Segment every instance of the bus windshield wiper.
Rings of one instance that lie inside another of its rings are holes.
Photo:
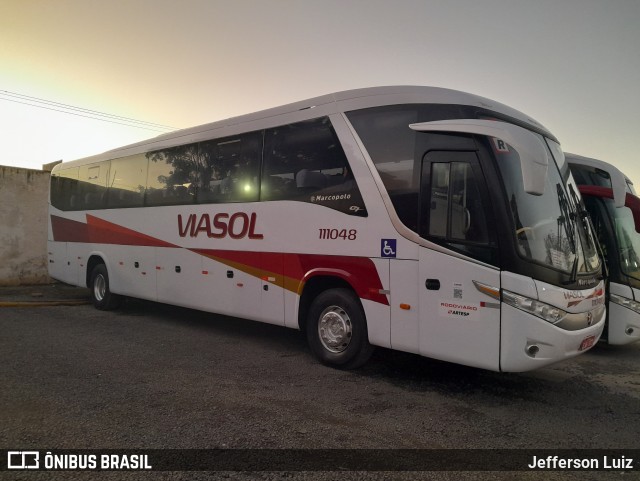
[[[579,226],[580,230],[581,246],[587,267],[587,271],[591,268],[587,260],[588,253],[585,249],[589,249],[593,251],[602,259],[604,259],[604,254],[601,246],[595,236],[595,229],[588,211],[587,211],[583,201],[578,196],[574,188],[573,184],[569,184],[569,191],[575,207],[576,214],[580,220]],[[601,262],[603,269],[603,275],[608,278],[608,269],[606,263]],[[571,276],[574,282],[576,277],[575,272]]]
[[[565,281],[562,282],[563,285],[570,285],[574,284],[577,280],[577,278],[578,256],[576,254],[575,256],[569,280]]]
[[[587,243],[587,247],[591,247],[595,248],[594,240],[590,234],[591,230],[589,229],[590,219],[589,214],[585,207],[583,203],[578,197],[574,189],[572,184],[569,184],[569,191],[571,195],[577,217],[579,218],[581,222],[580,226],[584,234],[585,240]]]
[[[558,219],[558,224],[563,226],[571,247],[574,258],[569,279],[568,281],[563,281],[562,284],[567,285],[574,284],[577,279],[578,258],[576,241],[575,237],[576,225],[575,227],[576,214],[575,209],[573,209],[560,183],[556,184],[559,203],[562,214]]]
[[[562,187],[558,182],[557,187],[557,194],[561,211],[561,216],[557,218],[558,227],[562,226],[565,233],[570,244],[572,252],[575,256],[576,252],[575,229],[572,221],[575,221],[575,214],[570,207],[568,200]]]

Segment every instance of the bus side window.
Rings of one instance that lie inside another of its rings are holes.
[[[398,217],[403,224],[414,232],[418,232],[419,191],[420,187],[420,160],[415,161],[415,149],[417,132],[409,128],[408,125],[425,120],[420,117],[417,105],[394,105],[353,111],[348,113],[349,120],[356,130],[374,164],[392,202]]]
[[[437,163],[432,165],[431,178],[430,202],[429,207],[430,211],[429,216],[429,235],[433,236],[446,237],[448,223],[447,218],[449,203],[449,173],[450,169],[448,163]]]
[[[146,183],[148,160],[144,154],[139,154],[134,156],[112,160],[110,169],[108,186],[107,201],[107,208],[142,207],[144,203],[144,195]]]
[[[470,164],[465,162],[433,162],[431,166],[428,226],[428,235],[445,238],[452,241],[466,241],[480,243],[489,243],[488,229],[479,190]]]
[[[76,195],[77,206],[73,210],[83,210],[102,209],[106,207],[107,182],[109,170],[110,160],[97,163],[84,165],[79,167],[78,185]]]
[[[606,171],[596,168],[574,164],[571,167],[571,171],[577,185],[594,185],[608,188],[612,188],[610,175]]]
[[[250,202],[258,200],[259,190],[259,176],[262,147],[262,131],[257,131],[231,137],[207,141],[200,144],[200,178],[198,188],[198,203],[239,202]]]
[[[452,239],[462,240],[483,243],[489,243],[488,229],[478,187],[470,164],[463,162],[453,162],[451,166],[451,182],[452,206],[450,212],[449,222],[451,226],[451,235]]]
[[[77,200],[78,180],[79,167],[76,167],[57,171],[52,174],[51,189],[51,204],[58,209],[65,211],[77,210],[79,208]]]
[[[428,153],[425,157],[424,175],[428,176],[423,184],[427,191],[424,196],[426,204],[422,208],[421,235],[473,257],[492,263],[496,261],[493,250],[488,248],[492,243],[481,193],[472,164],[475,159],[475,152],[452,152],[442,151]],[[465,161],[468,156],[469,162]]]
[[[190,204],[195,202],[195,193],[198,177],[199,146],[194,143],[147,153],[148,165],[145,204],[149,206]]]
[[[270,129],[265,132],[265,148],[261,188],[261,200],[293,200],[320,204],[349,214],[365,216],[366,212],[359,189],[350,169],[345,153],[328,117],[319,118]]]

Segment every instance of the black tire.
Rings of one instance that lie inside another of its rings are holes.
[[[91,296],[95,307],[100,310],[112,310],[118,308],[121,304],[123,300],[123,296],[111,293],[109,286],[109,277],[105,264],[99,264],[92,269],[90,280],[90,286]]]
[[[311,350],[318,360],[326,365],[343,369],[354,369],[363,365],[370,357],[374,348],[369,344],[367,326],[365,316],[359,301],[351,290],[340,288],[325,290],[317,296],[312,303],[309,310],[306,327],[307,339]]]

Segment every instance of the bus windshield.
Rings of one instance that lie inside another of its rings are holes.
[[[529,194],[524,191],[518,153],[512,149],[507,152],[500,152],[497,156],[497,164],[503,178],[503,182],[516,230],[517,247],[521,256],[565,272],[590,273],[596,271],[600,265],[592,230],[578,194],[578,189],[570,173],[559,145],[547,139],[547,142],[554,155],[550,159],[544,194],[539,196]]]
[[[623,273],[640,281],[640,235],[636,232],[633,214],[629,207],[623,207],[617,208],[612,199],[603,199],[610,216],[617,241],[619,247],[618,251],[620,266]]]

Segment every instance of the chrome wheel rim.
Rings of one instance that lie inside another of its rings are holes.
[[[106,293],[106,281],[103,275],[100,274],[96,276],[94,282],[94,286],[93,288],[94,296],[98,302],[102,301],[105,297]]]
[[[350,318],[346,311],[338,306],[331,306],[324,310],[321,315],[318,324],[318,332],[320,341],[325,349],[333,353],[343,353],[348,347],[352,338],[352,323]]]

